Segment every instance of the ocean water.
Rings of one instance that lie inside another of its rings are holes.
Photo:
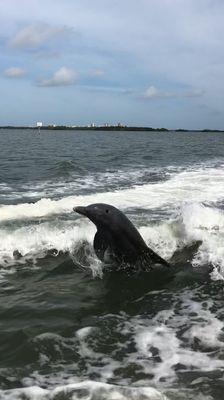
[[[216,132],[164,132],[137,132],[43,131],[39,134],[32,130],[0,130],[0,400],[74,400],[78,399],[89,400],[159,400],[163,399],[178,400],[221,400],[224,395],[224,141],[224,134]],[[172,279],[155,272],[135,276],[122,272],[106,272],[103,265],[95,256],[92,245],[95,231],[93,223],[73,212],[73,206],[92,204],[96,202],[109,203],[124,211],[138,229],[150,247],[175,265],[176,273]]]

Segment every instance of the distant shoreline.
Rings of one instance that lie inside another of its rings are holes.
[[[43,126],[39,128],[35,126],[14,126],[8,125],[6,126],[0,126],[0,129],[18,129],[29,130],[27,129],[34,130],[61,130],[76,131],[74,130],[80,131],[78,130],[87,131],[139,131],[162,132],[224,132],[224,130],[210,129],[201,129],[203,130],[195,129],[178,129],[156,128],[149,127],[127,126],[73,126],[65,126],[61,125],[55,126],[48,125],[50,126]]]

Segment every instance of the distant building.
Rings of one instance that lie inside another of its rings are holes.
[[[117,122],[117,127],[125,127],[127,126],[123,124],[119,122],[118,124]]]

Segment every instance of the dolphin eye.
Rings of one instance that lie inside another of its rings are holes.
[[[106,213],[109,213],[109,211],[110,210],[106,209]]]

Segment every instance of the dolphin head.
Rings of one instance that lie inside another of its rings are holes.
[[[107,204],[101,203],[95,203],[97,204],[92,204],[85,207],[81,206],[75,207],[72,209],[79,214],[84,216],[88,218],[95,224],[97,228],[105,227],[109,227],[111,228],[114,224],[118,225],[116,223],[118,219],[118,215],[123,215],[119,210],[112,206]]]

